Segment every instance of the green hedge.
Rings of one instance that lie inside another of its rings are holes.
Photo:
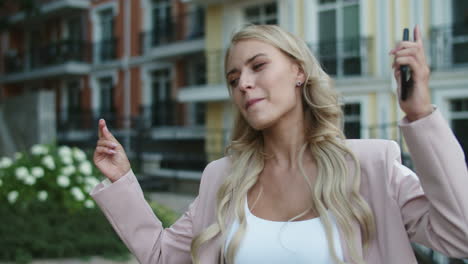
[[[1,223],[0,228],[0,261],[14,261],[18,263],[27,263],[33,259],[52,258],[82,258],[92,256],[101,256],[109,258],[125,258],[130,253],[118,237],[105,217],[98,208],[78,211],[72,213],[39,204],[27,210],[20,210],[10,207],[0,206]],[[153,201],[151,205],[165,227],[169,226],[179,217],[171,210]]]
[[[0,261],[13,261],[19,263],[26,263],[34,259],[75,258],[84,258],[92,256],[98,256],[121,259],[129,255],[129,251],[118,237],[107,220],[91,199],[87,193],[97,184],[102,177],[82,150],[65,146],[57,147],[53,145],[34,145],[29,152],[16,153],[14,159],[0,156]],[[152,206],[166,227],[171,225],[177,217],[171,210],[152,202]]]

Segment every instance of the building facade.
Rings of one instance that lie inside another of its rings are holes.
[[[392,59],[387,52],[402,38],[402,29],[418,24],[422,31],[428,60],[432,70],[430,86],[433,101],[445,115],[466,151],[468,147],[468,28],[468,4],[462,0],[377,1],[371,0],[256,0],[250,1],[215,0],[37,0],[39,15],[31,17],[14,9],[9,13],[9,29],[0,34],[0,95],[5,101],[9,97],[42,90],[54,91],[56,98],[57,127],[59,143],[93,146],[96,138],[95,128],[99,118],[105,118],[132,158],[136,159],[143,173],[155,176],[198,181],[205,163],[222,156],[224,148],[228,144],[233,120],[233,108],[224,79],[223,67],[225,49],[233,32],[246,24],[277,24],[303,38],[326,70],[334,79],[335,88],[343,95],[345,116],[344,131],[348,138],[386,138],[402,142],[397,127],[397,121],[404,117],[398,106],[391,65]]]

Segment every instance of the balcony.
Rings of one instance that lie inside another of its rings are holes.
[[[464,67],[468,66],[468,23],[458,23],[446,26],[431,28],[430,39],[431,69],[435,70],[444,70]]]
[[[95,43],[94,44],[94,50],[93,62],[96,63],[103,63],[114,60],[117,58],[117,46],[119,42],[118,38],[115,37],[110,39],[101,40]]]
[[[372,43],[370,38],[363,37],[359,38],[351,38],[335,41],[326,41],[315,44],[309,44],[310,48],[322,65],[323,69],[330,75],[334,76],[336,78],[340,78],[354,76],[365,76],[369,75],[368,54],[371,54],[372,49],[371,44]]]
[[[41,16],[36,16],[32,18],[36,22],[56,16],[64,16],[75,13],[78,11],[87,11],[91,5],[91,0],[38,0],[37,3],[38,12]],[[14,24],[23,22],[26,17],[25,12],[19,12],[9,17],[9,23]]]
[[[204,10],[200,8],[196,12],[187,13],[164,20],[156,20],[152,30],[140,33],[140,55],[151,53],[155,48],[168,46],[172,44],[181,46],[181,48],[171,52],[179,53],[180,52],[191,53],[198,50],[203,50],[204,43],[199,41],[204,38]]]
[[[74,74],[79,75],[88,73],[91,54],[90,43],[78,40],[63,40],[41,47],[34,47],[28,52],[12,50],[8,51],[4,56],[5,74],[0,77],[0,83],[4,83],[28,80],[50,77],[67,74]]]
[[[195,107],[192,112],[186,110],[187,105],[183,105],[173,101],[162,101],[150,106],[144,106],[140,108],[140,126],[146,130],[147,128],[152,139],[177,139],[200,138],[204,138],[204,121],[205,111],[203,107]],[[192,122],[188,122],[190,118]]]
[[[89,63],[91,55],[90,50],[90,44],[86,42],[82,41],[70,40],[64,40],[49,45],[38,48],[32,48],[30,55],[30,65],[31,69],[33,69],[57,65],[63,64],[71,62]]]

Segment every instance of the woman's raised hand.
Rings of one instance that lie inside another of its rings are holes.
[[[401,94],[401,79],[400,66],[407,65],[411,68],[412,87],[409,96],[405,101],[401,100],[401,96],[399,98],[400,107],[406,114],[409,121],[414,121],[430,114],[433,110],[430,98],[429,84],[430,70],[427,64],[423,44],[422,38],[418,25],[414,29],[414,42],[408,41],[403,41],[397,44],[395,48],[390,51],[390,55],[394,55],[394,61],[392,66],[395,78],[398,84],[398,94]]]
[[[127,173],[130,169],[130,163],[123,148],[113,135],[110,132],[107,127],[104,119],[100,119],[98,126],[98,133],[99,137],[95,151],[93,159],[96,166],[111,182],[115,182]]]

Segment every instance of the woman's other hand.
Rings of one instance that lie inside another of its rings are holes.
[[[111,182],[115,182],[127,173],[130,169],[130,163],[123,148],[113,135],[110,132],[107,127],[104,119],[100,119],[98,126],[98,133],[99,137],[96,148],[94,154],[93,161],[96,166]]]
[[[397,44],[395,48],[390,51],[389,54],[394,55],[394,62],[392,66],[394,71],[394,75],[398,85],[398,91],[400,108],[406,113],[406,116],[409,121],[414,121],[429,115],[433,110],[430,97],[429,84],[430,70],[426,60],[422,38],[418,25],[414,29],[415,42],[403,41]],[[405,101],[401,100],[401,76],[400,67],[405,65],[407,65],[411,70],[412,86],[408,97]]]

